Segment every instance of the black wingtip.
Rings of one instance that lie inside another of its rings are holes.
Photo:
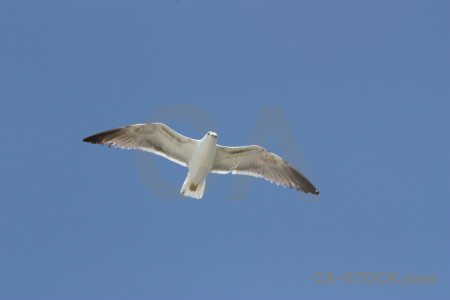
[[[82,141],[87,143],[98,144],[102,144],[107,143],[110,139],[115,137],[116,133],[120,131],[121,128],[116,128],[118,129],[113,129],[98,133],[88,137],[84,138]]]
[[[289,177],[293,178],[297,191],[302,191],[306,193],[310,193],[314,195],[319,195],[320,193],[314,185],[309,181],[307,177],[291,166],[290,165],[291,176]]]
[[[306,193],[309,193],[315,195],[320,195],[320,192],[316,189],[315,188],[311,189],[305,189],[301,187],[297,187],[297,189],[296,187],[297,191],[302,191]]]
[[[93,135],[85,138],[81,141],[88,143],[97,144],[101,143],[101,139],[98,138],[98,134],[95,135]]]

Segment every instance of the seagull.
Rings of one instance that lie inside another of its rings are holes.
[[[127,149],[137,149],[153,153],[164,157],[189,169],[188,174],[182,186],[180,193],[184,196],[199,199],[203,198],[207,173],[227,174],[228,173],[252,176],[262,178],[274,183],[315,195],[319,195],[319,191],[315,187],[306,177],[280,157],[262,147],[255,145],[236,147],[226,147],[217,144],[218,135],[210,131],[200,140],[189,138],[180,134],[163,123],[147,123],[145,124],[137,124],[104,131],[85,138],[83,142],[95,144],[106,144],[110,147],[117,147]]]

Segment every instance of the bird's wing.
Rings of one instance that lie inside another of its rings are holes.
[[[227,147],[218,145],[215,160],[211,172],[223,174],[229,173],[254,176],[263,178],[271,182],[291,188],[295,188],[304,192],[318,195],[319,191],[315,187],[305,176],[291,166],[284,160],[280,157],[259,146]]]
[[[198,141],[184,136],[178,133],[164,124],[160,123],[149,123],[145,124],[138,124],[104,131],[88,137],[82,141],[95,144],[109,144],[109,147],[117,147],[129,149],[138,149],[154,153],[164,157],[183,166],[187,166],[192,155],[197,145]]]

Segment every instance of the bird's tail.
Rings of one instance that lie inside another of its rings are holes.
[[[195,178],[192,178],[188,175],[181,189],[180,193],[184,196],[193,198],[200,199],[203,197],[205,186],[206,178],[201,181],[196,181]]]

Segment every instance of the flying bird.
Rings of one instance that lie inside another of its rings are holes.
[[[319,195],[319,191],[315,187],[305,176],[295,169],[279,156],[257,145],[237,147],[226,147],[217,144],[217,134],[210,131],[200,140],[189,138],[180,134],[163,123],[147,123],[134,125],[103,131],[86,138],[82,141],[94,144],[106,144],[110,147],[118,147],[128,149],[137,149],[157,154],[181,165],[189,168],[188,174],[182,186],[180,193],[185,196],[200,199],[204,194],[206,178],[209,172],[221,174],[228,173],[246,175],[263,178],[271,182],[308,193]]]

